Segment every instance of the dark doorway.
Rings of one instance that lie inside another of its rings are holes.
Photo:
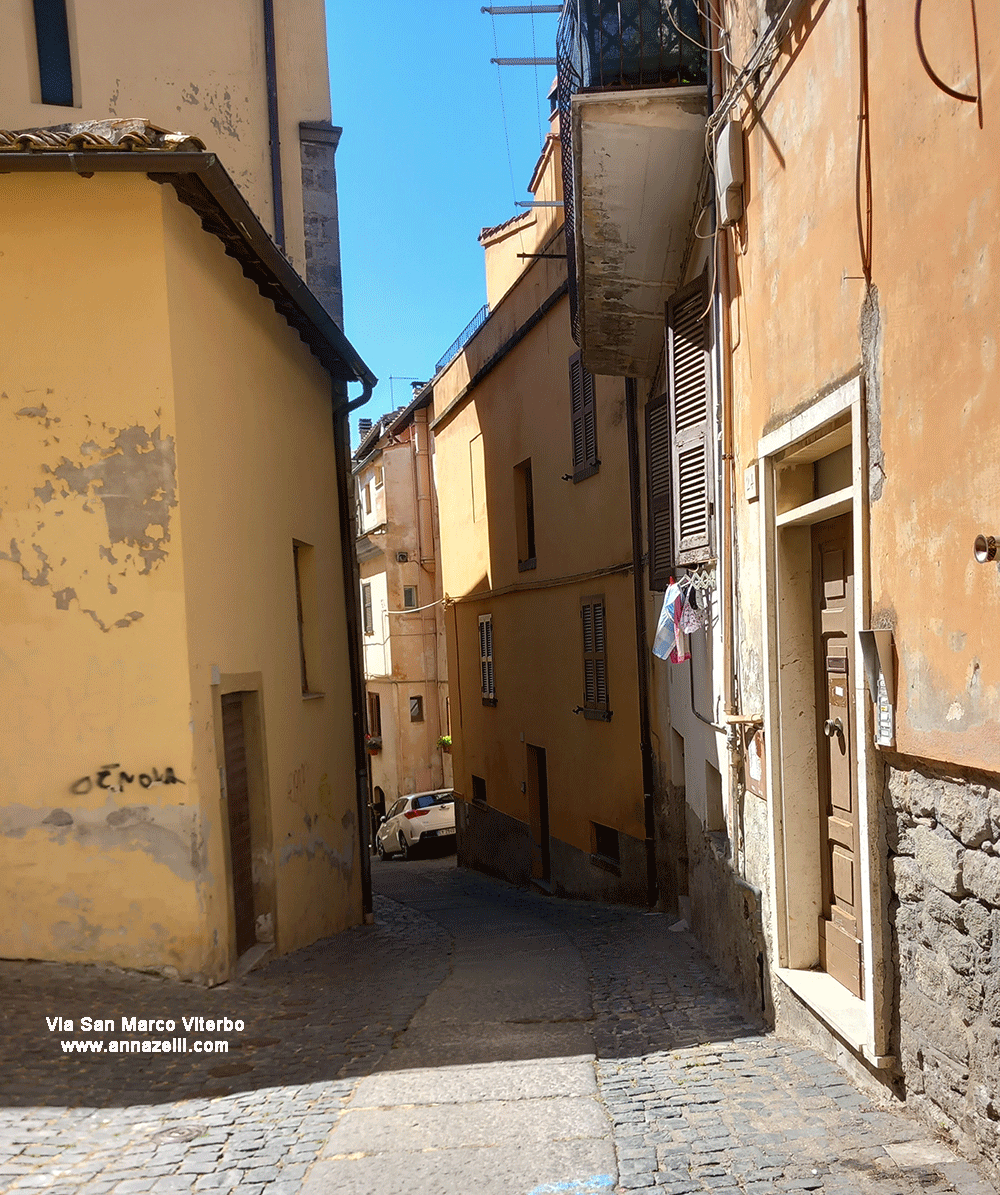
[[[236,934],[236,948],[238,957],[256,943],[256,933],[252,865],[251,824],[243,692],[222,695],[222,716],[231,867]]]
[[[528,744],[527,749],[527,789],[530,823],[533,841],[532,860],[532,877],[546,882],[550,881],[550,851],[546,753],[544,748]]]

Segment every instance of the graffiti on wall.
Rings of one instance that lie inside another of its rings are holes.
[[[187,784],[176,775],[172,767],[165,768],[162,774],[157,768],[151,768],[149,772],[137,773],[129,773],[123,770],[118,771],[117,782],[111,779],[114,775],[115,769],[120,769],[120,764],[115,763],[103,766],[93,776],[87,775],[80,778],[70,785],[69,790],[72,794],[80,796],[88,794],[95,788],[120,793],[124,791],[125,786],[136,782],[144,789],[162,785]]]

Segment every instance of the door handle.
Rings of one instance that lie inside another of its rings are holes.
[[[830,738],[843,733],[843,724],[840,718],[828,719],[824,721],[823,727],[823,731],[826,736]]]

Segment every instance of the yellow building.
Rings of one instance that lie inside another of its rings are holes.
[[[273,0],[215,0],[210,4],[146,5],[139,14],[126,0],[103,0],[99,5],[60,0],[34,5],[26,0],[0,0],[0,76],[4,81],[0,128],[19,129],[137,116],[165,129],[181,128],[201,139],[221,160],[264,228],[341,325],[342,309],[334,154],[342,130],[331,125],[324,4],[319,0],[274,5]]]
[[[346,450],[346,383],[375,381],[330,316],[290,267],[216,158],[192,138],[162,134],[140,121],[121,121],[72,135],[0,136],[0,297],[6,341],[0,381],[2,694],[0,848],[4,909],[0,955],[154,968],[216,983],[270,947],[283,953],[362,920],[364,854],[358,851],[364,800],[360,670],[348,619],[356,609]]]
[[[1000,471],[989,431],[997,394],[995,235],[998,193],[982,163],[996,159],[996,12],[975,4],[971,19],[940,6],[890,3],[879,8],[713,2],[708,23],[687,0],[637,36],[638,5],[597,3],[566,8],[558,34],[575,330],[589,368],[639,379],[647,435],[648,637],[672,572],[704,583],[711,625],[691,639],[691,662],[653,662],[649,692],[660,798],[675,809],[680,909],[753,1006],[837,1056],[863,1081],[897,1094],[996,1171],[1000,988],[995,940],[1000,916],[1000,656],[992,645],[999,609],[996,514]],[[717,43],[708,66],[695,41]]]
[[[432,445],[428,428],[432,391],[421,386],[408,406],[381,418],[363,434],[353,458],[361,597],[363,643],[369,739],[369,763],[374,823],[399,796],[451,786],[451,758],[441,738],[450,735],[448,685],[441,584],[437,497],[433,483]]]
[[[485,252],[489,314],[433,379],[435,452],[449,664],[460,862],[553,893],[644,903],[655,880],[649,807],[644,797],[640,742],[628,456],[623,383],[584,372],[570,330],[562,214],[559,206],[538,206],[480,235]],[[539,204],[557,204],[561,196],[559,140],[554,134],[546,142],[529,187]]]

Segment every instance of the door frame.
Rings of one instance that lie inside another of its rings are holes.
[[[234,974],[237,961],[235,912],[222,717],[222,696],[240,693],[243,697],[244,729],[251,825],[251,848],[254,855],[254,888],[255,914],[271,913],[275,953],[281,954],[281,928],[278,912],[273,851],[272,819],[264,715],[264,697],[262,673],[214,674],[212,685],[216,760],[219,780],[219,821],[223,835],[226,891],[228,907],[229,949],[229,970]]]
[[[895,1060],[889,1053],[892,983],[889,963],[888,888],[884,834],[878,814],[881,791],[878,754],[873,742],[871,704],[866,697],[862,669],[856,667],[850,681],[853,690],[852,735],[860,837],[857,862],[860,871],[863,985],[864,999],[858,999],[825,972],[819,972],[819,916],[823,906],[819,830],[818,761],[812,583],[812,526],[839,514],[851,515],[854,574],[854,659],[861,659],[857,632],[868,625],[870,594],[866,428],[863,391],[860,370],[759,440],[762,623],[764,646],[764,702],[770,822],[771,934],[778,977],[813,1013],[876,1068],[892,1067]],[[823,499],[795,501],[794,466],[811,462],[850,444],[851,485]]]

